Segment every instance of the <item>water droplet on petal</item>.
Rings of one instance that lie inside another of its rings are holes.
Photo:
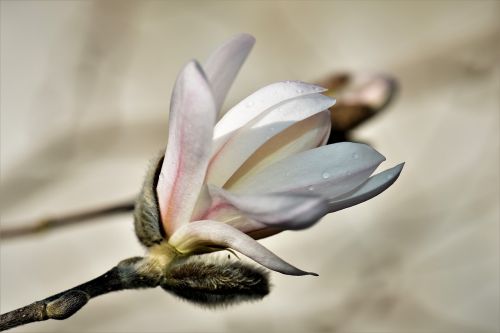
[[[297,89],[296,92],[299,93],[299,94],[305,92],[301,89]]]
[[[330,176],[331,175],[327,172],[323,172],[322,174],[322,178],[324,179],[328,179]]]
[[[251,107],[255,104],[251,101],[250,101],[246,103],[246,107]]]
[[[386,177],[387,180],[391,180],[393,177],[393,175],[392,174],[388,174]]]
[[[353,159],[358,159],[359,157],[360,156],[356,153],[353,153],[352,156]]]
[[[314,189],[314,188],[312,185],[308,187],[308,191],[313,191]]]

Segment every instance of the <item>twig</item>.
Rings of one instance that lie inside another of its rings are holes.
[[[221,307],[244,301],[252,301],[261,299],[269,293],[269,284],[267,272],[260,268],[240,261],[218,260],[210,256],[183,256],[166,243],[162,243],[151,247],[149,256],[143,257],[135,257],[124,260],[107,272],[96,278],[78,286],[10,312],[0,315],[0,331],[31,323],[50,319],[63,320],[68,318],[78,311],[92,298],[112,292],[122,290],[160,287],[171,294],[196,304],[212,308]]]
[[[79,212],[61,216],[42,219],[34,223],[13,227],[0,229],[0,239],[4,240],[22,236],[30,235],[48,231],[56,228],[68,226],[85,221],[92,220],[101,217],[122,213],[130,212],[134,210],[134,201],[128,201],[122,203],[111,205],[104,207],[91,209],[86,211]]]
[[[70,317],[79,310],[92,298],[112,292],[126,289],[153,288],[159,286],[161,279],[161,273],[154,269],[138,269],[149,263],[143,257],[135,257],[124,260],[107,272],[96,278],[80,285],[13,311],[0,315],[0,331],[2,331],[30,323],[40,321],[44,321],[49,319],[62,320]]]

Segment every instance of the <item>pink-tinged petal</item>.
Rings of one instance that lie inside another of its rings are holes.
[[[227,94],[235,78],[244,62],[251,50],[255,42],[255,38],[248,34],[238,34],[229,40],[215,51],[210,56],[203,67],[212,87],[217,110],[219,110],[219,114],[222,115],[221,108]]]
[[[329,202],[329,211],[332,212],[347,208],[358,204],[368,200],[376,196],[384,191],[392,185],[398,178],[403,168],[404,162],[394,167],[386,170],[371,177],[359,187],[352,191]]]
[[[212,158],[207,173],[207,183],[222,186],[238,169],[247,159],[265,143],[275,136],[298,122],[327,109],[335,103],[335,100],[320,94],[312,94],[289,100],[276,106],[256,119],[252,120],[244,126],[228,140],[224,146]]]
[[[216,115],[216,111],[210,86],[201,68],[196,62],[192,61],[186,65],[180,74],[175,84],[172,96],[170,111],[169,134],[165,156],[158,181],[157,192],[162,222],[167,234],[170,235],[183,224],[189,221],[202,186],[206,172],[211,150],[211,142]]]
[[[233,227],[250,236],[254,239],[259,239],[263,237],[255,237],[251,234],[258,232],[262,232],[270,229],[270,227],[264,224],[251,219],[243,215],[239,215],[238,217],[235,217],[226,222],[226,221],[223,222]],[[279,232],[284,231],[281,229],[279,229]]]
[[[231,190],[237,193],[254,194],[274,192],[286,192],[311,193],[324,196],[329,200],[348,192],[352,190],[367,180],[380,163],[386,159],[369,145],[346,142],[335,144],[324,146],[297,154],[282,160],[272,165],[251,177],[232,186]]]
[[[301,152],[324,145],[328,139],[331,130],[330,111],[326,110],[319,113],[302,121],[298,122],[272,138],[263,145],[248,159],[243,164],[231,177],[224,185],[224,188],[231,189],[233,185],[244,179],[249,178],[278,161]]]
[[[298,81],[285,81],[271,84],[260,89],[240,102],[226,113],[215,126],[214,133],[214,137],[213,154],[215,155],[218,151],[229,139],[237,130],[244,126],[250,121],[278,104],[290,99],[311,94],[323,92],[327,90],[318,86]]]
[[[236,195],[215,186],[210,186],[209,191],[218,203],[225,203],[235,208],[245,216],[259,223],[269,227],[291,230],[298,230],[307,228],[311,226],[328,213],[328,202],[321,197],[308,194],[294,194],[280,193],[261,195]]]
[[[194,208],[193,211],[190,221],[194,221],[203,219],[202,216],[207,214],[206,213],[210,208],[212,206],[213,202],[212,198],[208,190],[207,184],[203,183],[201,190]]]
[[[199,220],[213,220],[218,222],[225,223],[237,229],[246,234],[248,234],[255,239],[259,239],[282,231],[282,229],[273,228],[246,216],[240,211],[226,201],[220,198],[215,198],[212,201],[212,206],[206,211],[204,215],[199,217]],[[273,233],[267,233],[272,229],[277,231]],[[261,236],[263,232],[265,235]]]
[[[205,220],[203,221],[196,221],[184,226],[176,231],[169,240],[169,243],[182,253],[188,253],[196,250],[197,248],[205,246],[215,246],[229,248],[233,249],[243,254],[269,269],[285,274],[292,275],[317,275],[317,274],[303,271],[289,264],[247,235],[229,225],[215,221]]]
[[[269,227],[262,223],[256,221],[242,214],[242,212],[220,197],[215,196],[213,197],[209,194],[206,195],[210,198],[211,205],[199,215],[192,219],[193,221],[202,220],[211,220],[228,224],[246,234],[269,229]],[[252,237],[256,239],[258,238]]]

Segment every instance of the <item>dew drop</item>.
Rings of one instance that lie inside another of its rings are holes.
[[[296,92],[299,93],[299,94],[305,92],[301,89],[297,89]]]
[[[308,191],[313,191],[314,189],[314,188],[312,185],[308,187]]]
[[[327,172],[323,172],[322,174],[322,178],[324,179],[328,179],[330,176],[331,175]]]
[[[254,103],[250,101],[246,103],[246,107],[251,107],[255,104]]]
[[[388,174],[386,177],[387,180],[391,180],[393,177],[393,175],[392,174]]]
[[[360,156],[356,153],[353,153],[352,156],[353,159],[358,159],[359,157]]]

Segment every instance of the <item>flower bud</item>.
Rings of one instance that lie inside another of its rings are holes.
[[[164,281],[161,285],[163,289],[185,300],[201,305],[213,308],[218,307],[222,307],[245,301],[259,300],[269,293],[268,273],[264,269],[255,267],[240,260],[236,261],[212,254],[191,256],[185,260],[174,264],[169,269]]]

